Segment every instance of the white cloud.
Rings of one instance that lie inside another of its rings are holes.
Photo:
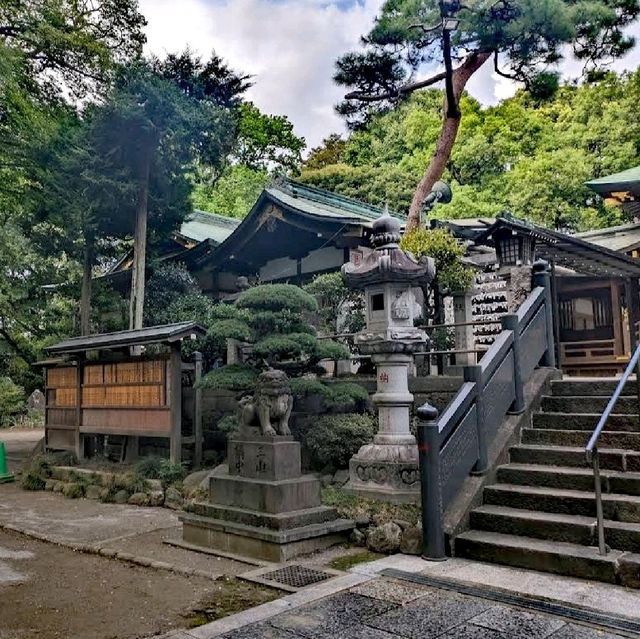
[[[255,84],[247,94],[263,111],[274,114],[286,114],[294,124],[298,134],[305,136],[309,148],[317,144],[331,132],[344,131],[344,124],[332,109],[344,92],[332,82],[335,60],[343,53],[358,46],[360,36],[369,30],[383,0],[179,0],[140,0],[141,9],[148,19],[148,50],[158,54],[183,50],[187,45],[205,57],[214,50],[238,71],[253,74]],[[469,92],[484,104],[494,104],[512,95],[518,88],[517,84],[496,74],[488,61],[469,83]],[[636,47],[630,54],[612,66],[617,70],[636,68],[640,63],[640,48]],[[578,77],[581,66],[574,61],[568,60],[562,66],[564,77]],[[640,25],[635,25],[630,31],[640,37]]]
[[[159,54],[183,50],[187,45],[205,57],[215,49],[234,69],[254,75],[254,85],[247,95],[264,111],[275,114],[285,114],[292,120],[299,135],[304,135],[310,147],[316,145],[329,133],[344,130],[343,122],[333,111],[333,105],[340,100],[343,91],[332,83],[335,59],[341,54],[357,46],[360,36],[369,30],[383,0],[365,0],[355,3],[320,0],[228,0],[224,2],[208,2],[200,0],[140,0],[141,9],[148,19],[148,51]]]

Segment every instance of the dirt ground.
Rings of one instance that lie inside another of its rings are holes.
[[[32,540],[17,534],[0,531],[0,639],[131,639],[151,636],[189,625],[193,610],[201,610],[212,599],[219,588],[212,580],[177,575],[166,571],[158,571],[96,556],[73,552],[68,549]]]

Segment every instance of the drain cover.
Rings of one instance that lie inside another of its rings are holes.
[[[304,566],[293,564],[261,575],[262,579],[291,587],[297,589],[305,587],[334,577],[336,575]]]

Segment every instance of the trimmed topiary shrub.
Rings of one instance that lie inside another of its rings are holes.
[[[311,462],[314,467],[321,468],[327,465],[332,465],[337,468],[347,468],[351,457],[358,451],[360,447],[371,442],[377,431],[377,422],[372,416],[349,413],[344,414],[326,415],[319,418],[305,434],[305,445],[311,457]]]
[[[365,411],[368,398],[368,391],[358,384],[347,382],[327,382],[314,378],[305,377],[291,380],[291,388],[292,392],[295,397],[301,397],[317,395],[323,398],[326,407],[332,409],[340,409],[344,412],[358,410]]]
[[[257,379],[259,372],[251,366],[238,364],[233,364],[217,369],[212,370],[203,377],[200,383],[201,388],[218,389],[222,389],[236,391],[245,391],[253,388]]]

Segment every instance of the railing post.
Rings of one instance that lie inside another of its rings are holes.
[[[486,434],[484,389],[484,383],[482,369],[480,365],[464,367],[464,382],[475,382],[478,447],[478,460],[472,474],[477,475],[483,475],[488,469],[488,454]]]
[[[442,561],[446,560],[443,520],[442,491],[440,472],[440,452],[439,429],[437,421],[438,415],[438,410],[427,402],[416,410],[419,419],[418,432],[418,444],[421,487],[422,523],[423,534],[422,557],[430,561]]]
[[[537,260],[532,267],[532,287],[543,287],[545,290],[544,300],[545,298],[546,338],[547,341],[545,353],[542,360],[544,366],[556,368],[556,361],[554,337],[554,306],[552,298],[549,266],[548,262],[541,260]]]
[[[195,445],[194,450],[193,468],[200,468],[202,464],[203,452],[203,435],[202,404],[202,392],[199,382],[201,381],[203,369],[203,354],[195,350],[193,357],[195,365],[194,372],[194,383],[193,396],[194,406],[193,410],[194,436]]]
[[[509,314],[502,317],[501,320],[503,330],[507,330],[512,331],[513,337],[514,373],[514,400],[509,411],[510,414],[520,414],[525,410],[524,393],[524,382],[522,378],[521,369],[520,332],[519,323],[517,314]]]

